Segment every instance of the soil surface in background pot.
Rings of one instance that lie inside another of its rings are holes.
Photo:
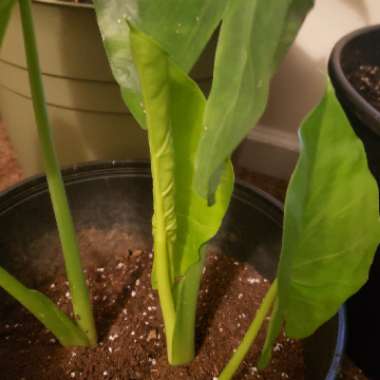
[[[216,248],[211,247],[202,282],[197,325],[197,339],[198,353],[196,359],[189,366],[171,367],[167,364],[163,325],[157,295],[151,288],[150,278],[152,253],[129,249],[129,237],[120,227],[108,232],[92,229],[82,231],[79,235],[82,255],[87,263],[86,272],[91,293],[99,336],[99,345],[93,349],[77,348],[63,349],[48,331],[25,310],[10,298],[0,304],[0,376],[2,380],[61,380],[70,379],[99,380],[115,379],[209,380],[217,376],[230,357],[233,350],[238,344],[269,286],[268,282],[250,266],[235,261],[219,253]],[[259,372],[255,366],[264,338],[262,333],[243,365],[236,379],[261,379],[274,380],[285,379],[300,380],[304,378],[302,343],[290,340],[282,335],[275,347],[273,360],[269,369]],[[66,279],[63,275],[58,275],[39,289],[48,295],[66,312],[71,313],[70,296]],[[28,274],[27,257],[20,257],[19,274],[24,276]]]
[[[374,107],[380,112],[380,66],[376,65],[361,65],[354,71],[347,76],[349,80],[357,91]]]

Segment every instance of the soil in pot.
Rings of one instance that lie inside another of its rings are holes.
[[[2,380],[101,379],[169,379],[209,380],[218,374],[229,358],[233,349],[237,346],[269,285],[268,281],[251,267],[221,254],[216,247],[211,247],[203,279],[199,305],[197,335],[198,355],[191,365],[172,368],[167,363],[163,325],[157,295],[151,288],[150,279],[152,253],[141,250],[131,250],[131,237],[118,227],[106,232],[95,228],[81,230],[79,236],[82,253],[86,262],[91,259],[86,271],[94,306],[99,335],[99,346],[93,349],[64,349],[56,341],[51,334],[20,306],[11,299],[1,295],[7,301],[0,304],[0,372]],[[302,344],[281,336],[276,346],[272,365],[266,371],[258,371],[255,365],[264,337],[262,333],[243,365],[236,379],[286,379],[299,380],[304,378]],[[64,276],[58,274],[52,281],[36,284],[66,311],[70,313],[68,285]],[[19,264],[19,271],[23,272],[23,278],[29,274],[23,258]]]
[[[374,107],[380,112],[380,66],[376,65],[367,64],[359,66],[347,76],[349,80],[357,91]]]

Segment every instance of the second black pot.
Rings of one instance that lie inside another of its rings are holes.
[[[373,65],[380,66],[380,25],[364,28],[356,31],[342,38],[335,46],[330,56],[329,63],[329,73],[337,95],[355,131],[362,140],[365,146],[371,171],[380,184],[380,112],[365,99],[354,87],[349,80],[349,75],[362,65]]]
[[[329,62],[329,72],[338,97],[349,119],[354,130],[363,142],[367,155],[369,166],[380,187],[380,112],[358,93],[348,79],[351,73],[362,65],[375,65],[380,66],[380,25],[361,29],[342,38],[333,49]],[[380,311],[376,301],[380,291],[380,248],[378,248],[370,273],[369,280],[363,288],[347,302],[348,326],[348,340],[347,349],[349,354],[354,361],[367,375],[376,379],[380,378],[380,359],[378,351],[378,345],[380,341]]]

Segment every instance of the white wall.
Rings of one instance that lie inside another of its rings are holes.
[[[296,161],[298,147],[297,130],[301,121],[310,110],[317,103],[323,94],[329,54],[336,42],[347,33],[364,26],[380,23],[380,0],[316,0],[315,7],[308,16],[294,44],[284,61],[279,71],[272,81],[271,93],[267,110],[258,126],[252,130],[246,141],[240,149],[238,156],[239,164],[250,169],[281,178],[288,178]]]

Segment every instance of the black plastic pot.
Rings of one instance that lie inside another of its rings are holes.
[[[356,91],[347,78],[350,73],[361,65],[370,64],[380,65],[380,25],[361,29],[346,36],[337,43],[332,52],[329,62],[329,72],[338,97],[356,133],[364,143],[370,168],[380,187],[380,113]],[[376,379],[380,379],[380,364],[378,350],[378,345],[380,341],[380,311],[376,301],[380,291],[380,246],[375,257],[367,284],[354,296],[347,302],[348,324],[348,340],[347,349],[349,354],[356,364],[368,375]]]
[[[356,90],[346,77],[361,65],[371,64],[380,65],[380,25],[361,29],[345,36],[336,44],[330,56],[329,65],[329,70],[330,76],[338,97],[355,131],[363,141],[367,152],[370,167],[379,184],[380,182],[380,112],[376,109],[365,99]]]
[[[132,238],[136,242],[137,248],[151,248],[151,228],[152,200],[150,169],[146,163],[109,162],[92,164],[64,171],[64,177],[76,225],[78,231],[92,226],[106,231],[116,225],[121,226]],[[30,270],[35,276],[36,283],[48,278],[56,271],[61,259],[52,255],[51,246],[59,243],[46,184],[44,177],[36,177],[17,186],[0,196],[0,264],[13,271],[20,263],[20,252],[27,256],[21,259],[28,263]],[[263,192],[243,184],[237,184],[231,205],[220,232],[213,242],[225,253],[254,264],[257,270],[270,279],[274,277],[281,243],[282,208],[278,202]],[[312,380],[332,380],[336,378],[343,353],[345,337],[345,312],[341,312],[324,325],[311,337],[304,341],[306,374],[305,379]],[[0,302],[8,302],[7,295],[0,292]],[[233,233],[234,239],[229,238]]]

